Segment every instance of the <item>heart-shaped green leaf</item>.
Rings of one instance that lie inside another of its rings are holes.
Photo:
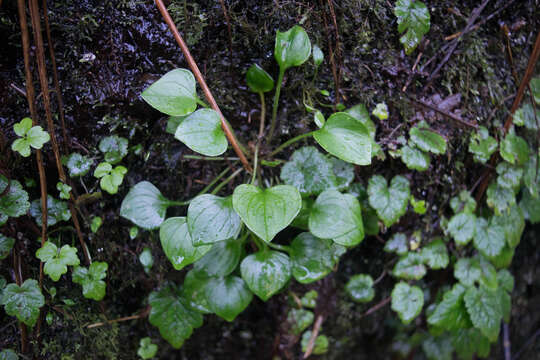
[[[28,279],[20,286],[14,284],[10,284],[5,287],[2,293],[1,303],[8,315],[17,317],[18,320],[29,326],[33,326],[36,322],[38,318],[40,310],[39,309],[44,305],[45,301],[44,297],[42,294],[37,281],[32,279]]]
[[[32,126],[32,119],[28,117],[24,117],[20,122],[13,125],[13,129],[16,134],[17,135],[21,137],[25,136]]]
[[[438,303],[434,311],[429,316],[427,319],[429,324],[435,326],[451,331],[461,330],[472,326],[469,316],[467,312],[463,298],[465,293],[466,289],[463,285],[456,283],[452,288],[444,293],[442,301]]]
[[[371,119],[369,112],[364,104],[358,104],[344,111],[355,119],[360,122],[365,126],[373,140],[375,137],[376,129],[375,125]]]
[[[267,92],[273,89],[274,85],[274,81],[272,77],[262,68],[257,64],[253,64],[248,70],[246,76],[246,81],[249,87],[253,92],[258,93],[262,93]]]
[[[142,181],[132,187],[122,202],[120,212],[121,216],[131,221],[144,229],[154,229],[160,226],[165,217],[167,208],[171,205],[169,200],[164,197],[161,193],[154,185],[147,181]]]
[[[26,136],[29,143],[34,149],[41,149],[45,143],[49,141],[50,140],[50,136],[46,130],[45,132],[41,126],[34,126],[27,132]]]
[[[264,302],[276,293],[287,283],[291,276],[291,264],[288,256],[282,253],[275,251],[267,251],[260,251],[254,254],[248,256],[241,262],[241,273],[243,278],[252,292],[259,296]]]
[[[246,184],[243,184],[235,188],[233,195],[233,205],[234,209],[249,229],[266,242],[271,242],[275,235],[289,225],[300,211],[302,204],[302,200],[299,192],[295,187],[288,185],[279,185],[265,189],[261,189],[255,186]]]
[[[419,315],[424,303],[424,295],[422,290],[416,286],[411,286],[404,282],[400,282],[395,285],[391,295],[392,299],[391,306],[393,310],[397,312],[400,318],[404,324],[408,324]]]
[[[309,58],[311,51],[311,43],[307,34],[303,28],[295,24],[292,28],[285,32],[277,31],[275,42],[274,56],[282,71],[284,71],[290,67],[295,66],[299,66],[305,62]]]
[[[502,158],[511,164],[522,165],[528,161],[530,152],[529,147],[527,143],[522,137],[516,135],[511,130],[500,144],[500,153]]]
[[[339,259],[339,256],[345,252],[345,247],[335,244],[330,240],[317,238],[310,233],[305,232],[298,235],[291,244],[291,248],[292,274],[297,281],[304,284],[310,283],[318,280],[330,273]]]
[[[313,45],[312,53],[312,57],[315,65],[317,67],[321,65],[324,59],[324,55],[322,51],[318,45]]]
[[[398,255],[403,255],[407,253],[409,249],[408,246],[407,236],[405,234],[401,233],[396,233],[392,235],[392,236],[386,243],[384,249],[384,251],[389,252],[393,252],[397,254]]]
[[[0,174],[0,192],[3,196],[0,196],[0,220],[2,216],[9,217],[18,217],[27,213],[30,207],[30,203],[28,201],[28,194],[17,180],[8,181],[6,177]],[[5,190],[9,186],[7,191]]]
[[[290,330],[292,334],[298,336],[312,324],[314,320],[314,315],[312,311],[304,309],[291,309],[288,314],[287,318],[287,322],[292,326]]]
[[[349,194],[342,194],[335,190],[331,189],[325,191],[319,195],[311,210],[309,218],[309,228],[312,234],[319,238],[332,239],[338,244],[346,246],[353,246],[358,244],[364,239],[364,232],[361,214],[361,209],[358,200],[353,196]]]
[[[159,235],[162,247],[165,254],[176,270],[180,270],[186,266],[198,260],[211,249],[212,246],[206,245],[194,247],[188,229],[187,223],[185,217],[172,217],[164,221],[160,226]]]
[[[173,284],[167,284],[157,291],[152,292],[149,296],[149,303],[151,307],[149,318],[150,323],[159,328],[161,336],[171,344],[175,348],[180,348],[185,340],[191,336],[194,328],[200,327],[203,323],[203,319],[202,315],[191,307],[189,300],[182,296],[178,288]]]
[[[481,331],[483,335],[487,337],[492,342],[497,340],[499,333],[501,320],[503,316],[503,311],[499,297],[497,292],[488,289],[482,286],[478,287],[480,288],[472,287],[468,288],[465,294],[464,299],[466,307],[473,325]]]
[[[448,253],[446,246],[441,238],[436,238],[431,242],[427,245],[422,248],[421,255],[424,261],[430,268],[435,269],[441,269],[446,268],[449,262],[449,258]]]
[[[243,279],[235,276],[226,276],[228,277],[212,278],[207,284],[205,290],[207,300],[210,307],[213,312],[224,319],[230,322],[234,320],[249,304],[252,300],[253,296]]]
[[[211,278],[204,273],[195,269],[191,269],[185,276],[183,285],[182,290],[182,295],[188,299],[189,299],[191,306],[198,311],[205,314],[211,314],[212,312],[209,307],[208,302],[206,298],[205,292],[205,288],[208,282]]]
[[[106,262],[94,262],[87,268],[78,266],[73,270],[72,277],[73,282],[80,284],[83,289],[83,296],[86,298],[92,299],[96,301],[100,301],[104,298],[106,291],[106,284],[103,280],[106,276],[108,265]]]
[[[194,247],[206,244],[210,244],[231,238],[236,238],[241,228],[241,219],[235,212],[233,208],[233,201],[231,196],[224,198],[209,194],[204,194],[198,196],[191,201],[188,208],[187,221],[188,227]]]
[[[362,303],[371,301],[375,295],[375,292],[373,288],[373,280],[371,276],[364,274],[357,274],[350,278],[347,283],[345,288],[348,294],[354,301]]]
[[[440,155],[446,153],[446,140],[442,136],[431,130],[427,128],[421,127],[412,127],[409,133],[411,140],[418,148],[424,151],[429,152]]]
[[[63,245],[59,251],[56,245],[48,241],[42,247],[36,251],[36,257],[45,262],[44,269],[44,273],[48,275],[54,281],[58,281],[63,274],[67,273],[67,265],[74,266],[79,265],[80,261],[77,255],[77,249],[68,245]]]
[[[390,187],[388,187],[386,179],[378,174],[370,178],[368,186],[369,202],[371,206],[375,209],[379,217],[384,223],[388,227],[397,222],[401,216],[405,214],[407,207],[410,194],[410,186],[409,182],[405,177],[398,175],[391,180]]]
[[[231,239],[222,241],[215,243],[209,251],[199,260],[195,263],[194,268],[198,272],[207,276],[226,276],[233,272],[239,263],[242,252],[242,245],[240,241],[235,239]]]
[[[337,180],[333,170],[333,166],[332,162],[314,147],[308,146],[299,149],[295,151],[288,162],[282,167],[281,174],[281,178],[285,184],[291,185],[297,188],[301,194],[305,195],[318,194],[327,189],[337,187]]]
[[[329,117],[322,128],[314,132],[314,138],[324,149],[333,155],[345,161],[359,165],[368,165],[371,163],[372,151],[372,141],[368,129],[360,122],[347,113],[342,112],[338,112]]]
[[[425,276],[427,271],[425,266],[423,257],[419,254],[410,252],[403,256],[396,264],[392,272],[392,274],[396,277],[407,280],[418,280]]]
[[[192,150],[207,156],[217,156],[223,154],[227,149],[228,142],[221,126],[221,120],[219,114],[215,111],[211,109],[199,109],[182,120],[176,129],[175,138],[181,141],[188,146]]]
[[[467,244],[474,236],[476,231],[476,215],[464,211],[453,216],[450,220],[448,224],[447,231],[451,234],[455,241],[459,246],[463,246]]]
[[[476,229],[473,241],[476,249],[484,255],[488,257],[494,257],[499,255],[504,247],[506,242],[505,237],[505,229],[501,226],[491,221],[489,223],[486,219],[479,217],[476,222]]]
[[[119,162],[127,155],[128,151],[128,139],[115,135],[109,136],[102,139],[99,144],[99,150],[104,153],[105,161],[111,164],[115,164]]]
[[[159,111],[168,115],[179,116],[183,116],[192,113],[197,107],[196,98],[197,100],[195,78],[189,70],[185,69],[175,69],[167,73],[143,92],[141,96],[147,103]]]

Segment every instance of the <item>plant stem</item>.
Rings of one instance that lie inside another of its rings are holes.
[[[268,243],[268,246],[271,248],[278,250],[284,251],[288,253],[292,252],[291,251],[291,248],[289,246],[277,244],[272,243]]]
[[[198,104],[203,107],[206,108],[210,108],[210,106],[197,96],[196,99],[197,104]]]
[[[259,251],[263,251],[267,250],[268,246],[268,244],[262,240],[254,234],[253,233],[252,238],[256,245],[259,250]]]
[[[216,187],[210,194],[214,195],[219,192],[219,190],[231,181],[239,174],[242,172],[243,168],[240,168],[233,173],[226,179],[217,186]]]
[[[313,135],[315,131],[310,131],[312,132],[305,133],[297,136],[285,142],[277,148],[272,152],[271,151],[270,156],[273,156],[284,150],[286,147],[305,138]]]
[[[231,167],[228,167],[225,169],[214,179],[202,190],[196,195],[198,196],[207,193],[209,189],[213,186],[224,176],[229,172],[230,168]]]
[[[268,144],[272,140],[273,134],[275,130],[277,117],[277,113],[280,94],[282,84],[284,75],[284,69],[280,68],[277,85],[276,84],[276,89],[273,102],[272,115],[271,125],[269,133],[266,140]]]
[[[259,131],[256,144],[254,158],[253,172],[252,177],[251,183],[252,185],[255,181],[257,172],[258,158],[258,154],[261,140],[264,130],[265,122],[265,101],[264,94],[263,92],[259,92],[260,99],[261,103],[261,111]]]
[[[211,157],[195,155],[184,155],[183,158],[186,159],[196,160],[213,161],[236,161],[240,159],[237,157]]]
[[[191,200],[183,201],[179,201],[169,200],[168,202],[167,200],[167,205],[170,206],[185,206],[190,204]]]

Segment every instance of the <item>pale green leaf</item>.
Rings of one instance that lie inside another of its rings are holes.
[[[291,276],[291,263],[288,256],[282,253],[275,251],[263,250],[248,256],[242,261],[240,269],[242,277],[251,291],[264,301],[266,301],[283,287],[287,283]]]
[[[5,235],[0,233],[0,260],[2,260],[8,257],[15,243],[15,239],[10,237],[5,236]]]
[[[328,338],[324,335],[318,335],[315,339],[313,348],[312,353],[314,355],[319,355],[324,354],[328,351],[329,343]],[[312,334],[311,330],[305,332],[302,336],[301,342],[302,352],[306,352]]]
[[[291,325],[290,332],[294,335],[298,336],[312,324],[314,320],[314,316],[313,312],[305,309],[291,309],[288,314],[287,318],[287,322]]]
[[[67,221],[71,218],[71,214],[67,202],[58,200],[49,195],[47,197],[47,226],[52,226],[61,221]],[[32,202],[30,208],[30,214],[35,220],[39,227],[42,223],[41,199],[37,199]]]
[[[511,164],[521,165],[525,164],[528,160],[529,156],[529,148],[527,142],[523,138],[516,135],[511,131],[506,136],[500,145],[500,153],[502,158]]]
[[[99,149],[104,155],[105,161],[111,164],[115,164],[119,162],[127,155],[128,151],[128,139],[115,135],[111,135],[113,136],[108,136],[102,139],[99,144]]]
[[[474,287],[469,287],[465,294],[464,299],[466,307],[473,325],[481,331],[483,335],[487,337],[492,342],[496,341],[499,333],[501,320],[503,315],[501,303],[496,291],[492,291],[482,286],[478,288]]]
[[[165,198],[157,188],[151,183],[143,180],[132,187],[122,202],[120,210],[120,215],[125,218],[131,221],[141,228],[149,230],[159,227],[165,218],[167,208],[171,205],[169,200]]]
[[[156,354],[158,349],[157,345],[152,343],[150,337],[146,337],[139,340],[139,347],[137,351],[137,355],[141,358],[146,360],[147,359],[152,359]]]
[[[27,213],[30,207],[30,203],[28,201],[28,194],[17,180],[13,180],[9,181],[5,176],[0,174],[0,195],[0,215],[3,215],[7,217],[18,217]],[[9,186],[8,190],[5,189]]]
[[[391,308],[398,313],[401,320],[404,324],[408,324],[420,314],[424,303],[424,295],[422,290],[416,286],[411,286],[404,282],[400,282],[395,285],[391,295]]]
[[[350,278],[345,287],[345,289],[348,294],[354,301],[362,303],[371,301],[375,297],[375,292],[373,288],[373,280],[371,276],[364,274],[357,274]]]
[[[421,255],[425,263],[432,269],[441,269],[446,268],[449,262],[449,258],[448,253],[446,246],[444,242],[441,238],[436,238],[428,244],[422,248]]]
[[[413,170],[424,171],[428,169],[430,164],[430,157],[427,153],[420,150],[415,147],[411,147],[407,145],[401,148],[400,151],[401,158],[404,163],[409,169]]]
[[[104,298],[106,290],[106,284],[103,280],[106,276],[108,265],[106,262],[94,262],[87,268],[79,266],[74,269],[72,275],[72,281],[82,286],[83,290],[83,296],[86,298],[92,299],[96,301],[100,301]]]
[[[451,235],[454,239],[457,245],[462,246],[466,245],[470,240],[472,240],[476,232],[476,217],[473,213],[461,212],[452,217],[449,222],[447,230]]]
[[[475,247],[479,252],[488,257],[494,257],[500,254],[505,245],[505,232],[503,227],[491,221],[488,222],[485,218],[477,218],[475,235],[473,241]]]
[[[484,126],[480,126],[476,133],[472,134],[470,138],[468,150],[474,155],[474,160],[477,162],[486,163],[490,158],[492,154],[496,151],[498,147],[498,143],[496,139],[489,135],[488,131]]]
[[[42,247],[36,251],[36,257],[46,264],[44,264],[44,273],[48,275],[53,281],[58,281],[63,274],[67,273],[67,266],[77,266],[80,262],[77,253],[77,249],[68,245],[63,245],[59,251],[56,245],[48,241],[47,240]]]
[[[33,279],[28,279],[20,286],[13,284],[8,284],[3,290],[2,295],[1,304],[4,305],[4,309],[7,314],[11,316],[15,316],[18,320],[31,327],[35,324],[38,318],[40,310],[39,309],[45,304],[45,300],[42,294],[37,281]]]
[[[444,293],[442,301],[438,303],[434,311],[428,316],[427,320],[430,325],[440,327],[449,331],[455,331],[471,327],[472,324],[465,306],[464,300],[464,296],[466,289],[464,286],[458,283],[456,284],[449,290]]]
[[[221,119],[218,113],[212,109],[199,109],[182,120],[178,126],[175,133],[174,137],[187,145],[192,150],[207,156],[217,156],[223,154],[227,149],[228,143],[221,125]]]
[[[393,276],[403,279],[408,280],[418,280],[425,276],[426,272],[427,272],[422,255],[415,253],[406,253],[396,264],[392,272]]]
[[[78,153],[71,153],[67,159],[66,165],[68,169],[71,178],[76,177],[80,177],[86,175],[89,171],[93,163],[93,159],[82,155]]]
[[[376,210],[377,214],[387,227],[389,227],[398,221],[401,216],[405,214],[407,207],[410,194],[410,185],[408,180],[404,177],[399,175],[394,177],[391,181],[389,188],[385,178],[379,175],[375,175],[370,178],[368,186],[369,202],[372,207]]]
[[[253,296],[243,279],[235,276],[229,276],[225,277],[213,278],[206,283],[205,292],[210,309],[217,315],[230,322],[234,320],[241,312],[245,310],[251,301]]]
[[[406,254],[408,251],[408,244],[407,237],[405,234],[401,233],[396,233],[392,235],[392,236],[385,244],[384,251],[389,252],[393,252],[400,256]]]
[[[275,41],[274,56],[282,71],[294,66],[300,66],[308,59],[311,53],[311,43],[307,34],[303,28],[295,24],[292,28],[285,32],[277,31]]]

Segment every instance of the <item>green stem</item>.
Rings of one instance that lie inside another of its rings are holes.
[[[265,123],[265,101],[264,94],[263,92],[259,92],[260,99],[261,103],[261,113],[259,131],[255,149],[254,158],[253,172],[252,177],[251,184],[254,184],[257,175],[258,157],[260,142],[264,131]]]
[[[277,85],[276,84],[276,89],[273,102],[272,115],[271,125],[269,133],[266,140],[268,144],[269,144],[273,136],[273,134],[275,130],[277,117],[277,113],[280,94],[282,84],[284,75],[284,69],[280,68]]]
[[[268,246],[271,248],[278,250],[284,251],[288,253],[290,253],[292,251],[290,247],[288,246],[277,244],[272,243],[268,243]]]
[[[268,244],[253,234],[252,237],[251,237],[259,250],[260,251],[266,251],[268,248]]]
[[[198,194],[197,196],[200,195],[204,194],[213,186],[224,176],[229,172],[230,168],[228,167],[224,170],[214,179],[202,190]]]
[[[168,206],[185,206],[190,204],[191,200],[183,201],[179,201],[169,200],[166,202]]]
[[[197,96],[196,100],[197,104],[198,104],[203,107],[206,108],[210,108],[210,106]]]
[[[270,156],[273,156],[284,150],[284,149],[292,144],[301,140],[305,138],[313,135],[315,131],[305,133],[297,136],[285,142],[277,148],[272,152],[271,151]]]
[[[219,192],[219,191],[222,188],[231,181],[239,174],[245,169],[242,168],[240,168],[233,173],[226,179],[217,186],[214,189],[210,194],[214,195]]]

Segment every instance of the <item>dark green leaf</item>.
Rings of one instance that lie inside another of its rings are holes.
[[[149,303],[151,307],[149,318],[150,323],[159,328],[161,336],[171,344],[175,348],[180,348],[186,339],[190,337],[194,328],[200,327],[203,322],[203,318],[201,314],[191,308],[189,301],[181,295],[179,290],[172,284],[164,285],[159,291],[152,292],[149,296]]]
[[[436,238],[431,242],[427,245],[422,248],[421,255],[424,261],[430,268],[435,269],[441,269],[446,268],[449,262],[449,258],[448,253],[446,246],[444,242],[441,238]]]
[[[80,284],[83,289],[83,293],[84,297],[98,301],[102,300],[104,298],[106,291],[106,284],[103,280],[106,276],[108,265],[106,262],[94,262],[87,268],[79,266],[73,270],[72,277],[73,282]]]
[[[413,170],[424,171],[428,169],[430,164],[430,155],[420,150],[415,147],[411,147],[407,145],[400,149],[401,158],[404,163],[409,169]]]
[[[261,189],[255,186],[246,184],[243,184],[235,188],[233,195],[233,205],[234,209],[249,229],[266,242],[271,242],[275,235],[289,225],[300,211],[302,204],[301,196],[299,192],[295,187],[288,185],[279,185],[265,189]]]
[[[290,67],[302,65],[309,57],[311,52],[311,43],[307,34],[303,28],[295,24],[292,28],[285,32],[277,31],[275,41],[274,56],[282,71],[284,71]]]
[[[371,301],[375,297],[375,292],[373,288],[373,280],[371,276],[364,274],[357,274],[350,278],[345,287],[348,294],[354,301],[362,303]]]
[[[213,244],[211,249],[199,260],[195,263],[194,267],[198,272],[206,275],[207,276],[226,276],[233,272],[239,263],[242,252],[242,245],[240,241],[236,239],[228,239],[230,240],[221,241]]]
[[[56,199],[49,195],[47,195],[47,226],[52,226],[61,221],[67,221],[71,218],[71,214],[67,202],[61,201]],[[39,227],[42,223],[41,200],[37,199],[32,202],[30,208],[30,214],[35,220]]]
[[[501,303],[496,291],[492,291],[482,286],[480,288],[472,287],[468,288],[465,294],[464,299],[466,307],[473,325],[481,331],[483,335],[487,337],[492,342],[496,341],[498,337],[502,316],[503,316]]]
[[[524,217],[532,223],[535,224],[540,222],[540,196],[535,198],[531,195],[529,191],[523,191],[521,200],[519,206],[523,212]]]
[[[487,195],[486,204],[494,211],[496,215],[504,215],[508,212],[510,207],[515,205],[516,203],[515,195],[513,190],[506,187],[500,186],[497,182],[492,182],[488,188],[486,193]]]
[[[513,248],[517,246],[521,240],[521,236],[524,230],[525,226],[524,216],[520,207],[514,205],[510,207],[508,211],[502,216],[493,216],[490,222],[494,225],[498,225],[504,228],[505,232],[505,237],[507,242],[509,246]]]
[[[290,330],[292,334],[298,336],[312,324],[314,320],[314,316],[313,312],[308,310],[302,309],[291,309],[288,314],[287,318],[287,322],[292,326]]]
[[[199,109],[182,120],[178,126],[175,133],[174,137],[187,145],[192,150],[207,156],[217,156],[223,154],[227,149],[228,143],[224,132],[221,125],[221,119],[218,113],[212,109]]]
[[[418,148],[424,151],[429,152],[440,155],[446,153],[446,140],[442,136],[431,130],[427,128],[413,127],[409,133],[411,140]]]
[[[475,354],[481,358],[487,358],[490,352],[490,342],[477,328],[468,328],[452,333],[452,343],[456,351],[459,358],[463,360],[471,360]]]
[[[364,104],[358,104],[344,111],[345,112],[364,125],[368,131],[368,132],[372,139],[375,139],[376,129],[375,125],[371,119],[368,111]]]
[[[147,359],[152,359],[156,354],[158,349],[157,345],[152,343],[150,338],[148,337],[144,337],[146,338],[142,338],[139,342],[139,347],[137,351],[137,355],[141,358],[146,360]]]
[[[147,103],[159,111],[168,115],[177,116],[183,116],[192,113],[197,108],[196,97],[195,79],[192,73],[186,69],[175,69],[167,73],[143,92],[141,96]]]
[[[15,239],[10,237],[8,237],[0,233],[0,260],[2,260],[8,257],[15,243]]]
[[[113,136],[109,136],[102,139],[99,144],[99,150],[104,153],[105,161],[111,164],[115,164],[119,162],[127,155],[128,151],[128,139],[114,135]]]
[[[328,338],[324,335],[318,335],[315,339],[312,354],[317,355],[325,354],[328,350],[329,344]],[[302,336],[301,342],[302,352],[306,352],[312,334],[311,330],[305,332]]]
[[[423,265],[424,259],[420,254],[416,253],[407,253],[397,262],[392,272],[392,274],[396,277],[407,280],[418,280],[425,276],[427,270],[424,264]]]
[[[0,218],[3,214],[6,217],[18,217],[27,213],[28,209],[30,208],[30,204],[28,201],[28,194],[19,182],[15,180],[8,181],[6,177],[0,174],[0,194],[2,194],[0,197]],[[10,187],[6,192],[6,187]]]
[[[165,254],[176,270],[180,270],[186,266],[198,260],[211,249],[212,246],[206,245],[194,247],[188,229],[187,223],[185,217],[172,217],[164,221],[160,227],[159,234],[162,248]]]
[[[462,246],[466,245],[470,240],[472,240],[476,232],[476,217],[473,213],[462,212],[453,216],[449,221],[447,230],[451,235],[454,239],[457,245]]]
[[[372,140],[366,127],[350,115],[343,112],[339,112],[331,115],[327,120],[322,128],[314,132],[314,138],[323,148],[331,154],[345,161],[359,165],[367,165],[371,164]]]
[[[246,81],[249,87],[253,92],[257,93],[261,93],[267,92],[273,89],[274,85],[274,81],[272,77],[262,68],[257,64],[253,64],[248,70],[246,76]]]
[[[516,135],[512,132],[509,132],[501,143],[500,148],[500,153],[502,158],[511,164],[521,165],[525,164],[528,160],[529,156],[529,148],[527,142],[522,138]]]
[[[410,196],[410,186],[409,182],[405,177],[398,175],[392,179],[389,188],[385,178],[379,175],[375,175],[370,178],[368,186],[369,202],[372,207],[376,210],[379,217],[387,227],[389,227],[398,221],[401,216],[405,214]]]
[[[398,0],[395,5],[394,9],[394,13],[398,20],[398,29],[399,33],[407,32],[400,38],[400,41],[403,45],[407,54],[411,54],[421,41],[423,36],[430,30],[430,16],[429,11],[425,4],[419,1],[405,0]]]
[[[505,245],[505,232],[503,227],[491,221],[489,222],[483,218],[477,218],[476,227],[476,232],[473,240],[475,248],[484,255],[488,257],[494,257],[500,254]]]
[[[486,163],[490,158],[493,153],[497,150],[498,144],[497,140],[489,135],[488,131],[484,126],[480,126],[476,133],[471,136],[469,143],[469,150],[474,156],[474,160],[477,162]]]
[[[453,346],[452,346],[450,338],[446,336],[435,337],[430,337],[422,342],[422,347],[426,356],[428,360],[452,360]]]
[[[32,279],[28,279],[20,286],[14,284],[10,284],[5,287],[2,293],[1,303],[4,307],[7,314],[11,316],[15,316],[18,320],[31,327],[35,324],[38,318],[40,309],[45,303],[44,295],[43,297],[37,281]]]
[[[416,286],[411,286],[404,282],[400,282],[395,285],[391,295],[392,300],[391,303],[391,308],[398,313],[401,320],[404,324],[408,324],[421,313],[424,302],[424,295],[422,290]]]
[[[291,276],[291,264],[288,256],[280,252],[264,250],[248,256],[241,262],[241,274],[246,283],[251,291],[261,298],[264,302],[267,300],[281,289],[289,280]]]
[[[165,218],[167,207],[170,206],[170,201],[166,199],[154,185],[146,181],[142,181],[132,187],[122,202],[120,212],[121,216],[131,221],[141,228],[150,230],[159,227]]]
[[[251,293],[243,279],[235,276],[226,276],[228,277],[212,278],[207,284],[205,290],[206,297],[210,308],[217,315],[230,322],[234,320],[241,312],[247,308],[253,297],[253,294]]]
[[[429,324],[451,331],[461,330],[472,326],[472,324],[465,306],[464,300],[464,296],[466,289],[464,286],[458,283],[453,286],[451,290],[446,291],[443,296],[443,300],[439,303],[437,305],[434,311],[427,319]]]
[[[354,178],[354,165],[333,157],[331,157],[330,160],[332,164],[334,173],[337,181],[337,190],[343,190],[349,187]]]

